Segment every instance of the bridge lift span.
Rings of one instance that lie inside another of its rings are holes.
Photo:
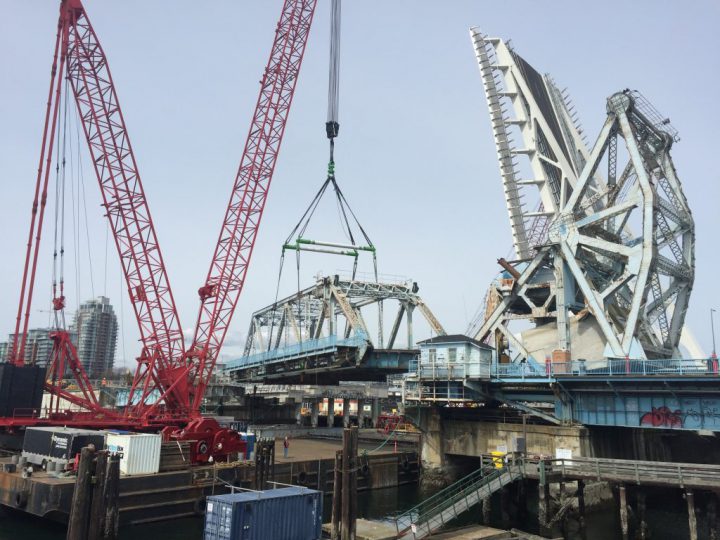
[[[418,284],[413,282],[395,283],[344,279],[337,275],[330,277],[320,277],[314,285],[255,312],[252,317],[243,358],[231,361],[224,370],[237,380],[246,381],[318,384],[334,384],[341,380],[384,381],[387,375],[407,372],[411,361],[417,354],[414,343],[413,316],[415,309],[419,311],[435,335],[445,335],[444,328],[418,294]],[[389,332],[385,332],[380,304],[396,303],[398,307]],[[378,316],[375,340],[367,321],[367,313],[374,308]],[[399,334],[404,322],[406,342],[400,345]]]

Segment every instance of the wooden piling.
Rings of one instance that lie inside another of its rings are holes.
[[[88,540],[88,527],[92,492],[91,488],[92,474],[92,470],[94,455],[94,448],[89,446],[82,448],[79,461],[76,481],[71,506],[66,540]]]
[[[577,485],[577,495],[578,505],[579,521],[580,533],[582,540],[587,540],[587,529],[585,519],[585,497],[584,493],[585,487],[585,482],[582,480],[578,480]]]
[[[546,475],[546,462],[542,458],[538,464],[539,485],[538,488],[538,514],[539,530],[540,534],[548,536],[550,532],[548,527],[549,519],[549,507],[550,501],[549,486]]]
[[[638,538],[641,540],[647,540],[648,536],[648,528],[646,516],[646,496],[645,491],[640,487],[637,493],[637,509],[639,525],[638,526]]]
[[[526,483],[526,479],[521,479],[514,483],[515,491],[515,500],[517,511],[517,521],[521,523],[525,523],[527,519],[527,504]]]
[[[358,429],[355,425],[354,427],[344,429],[343,434],[343,439],[341,487],[341,521],[340,525],[341,535],[341,540],[355,540],[356,536],[357,502],[357,475],[358,461],[357,457],[358,445]]]
[[[548,535],[550,531],[548,531],[550,494],[549,493],[549,484],[545,483],[539,484],[538,497],[538,512],[539,530],[542,535]]]
[[[486,497],[482,499],[482,519],[483,525],[490,525],[491,509],[491,497]]]
[[[350,428],[351,432],[351,457],[350,461],[351,465],[350,484],[349,488],[350,490],[350,540],[356,540],[357,506],[357,483],[359,463],[358,456],[358,426],[354,426]]]
[[[275,443],[274,439],[269,439],[265,438],[258,441],[256,445],[255,458],[254,483],[254,489],[258,490],[262,490],[266,489],[266,483],[270,480],[274,480],[274,464],[275,460],[274,453]]]
[[[509,490],[507,485],[500,490],[500,501],[501,517],[502,529],[509,529],[510,525],[509,498]]]
[[[717,527],[717,506],[716,497],[715,493],[712,492],[708,494],[709,496],[707,506],[708,521],[709,531],[709,540],[718,540]]]
[[[686,492],[686,496],[688,511],[689,528],[690,536],[689,535],[690,540],[697,540],[698,536],[697,531],[697,520],[695,512],[694,493],[691,489]]]
[[[95,466],[94,485],[92,491],[92,500],[90,508],[90,514],[88,532],[88,538],[92,540],[101,538],[105,520],[105,493],[107,473],[108,455],[108,451],[100,451],[96,453]]]
[[[332,517],[331,540],[340,540],[341,505],[342,479],[342,455],[341,451],[337,451],[335,457],[334,479],[333,484],[332,511]]]
[[[619,506],[620,518],[622,537],[623,540],[628,540],[629,537],[628,520],[627,503],[626,488],[624,484],[620,484],[618,489],[619,491]]]
[[[351,466],[350,459],[352,449],[352,445],[350,429],[343,429],[343,436],[342,465],[342,483],[341,506],[341,540],[350,540],[350,503],[351,495],[349,487],[350,485],[350,470]]]
[[[104,484],[103,497],[105,508],[105,517],[102,538],[106,540],[116,540],[118,536],[119,522],[119,490],[120,468],[120,456],[116,455],[112,455],[107,462],[106,476]],[[93,537],[88,540],[95,540]]]

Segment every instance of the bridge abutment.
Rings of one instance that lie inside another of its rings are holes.
[[[494,452],[511,452],[520,449],[524,443],[527,455],[549,457],[588,457],[592,455],[587,429],[580,426],[560,426],[487,421],[468,418],[467,410],[432,407],[424,407],[408,410],[409,416],[419,419],[418,425],[423,435],[421,442],[421,459],[425,468],[440,468],[448,466],[447,455],[458,456],[477,457]]]

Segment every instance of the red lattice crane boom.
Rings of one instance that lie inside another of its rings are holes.
[[[176,438],[203,438],[209,442],[225,441],[225,448],[230,447],[227,435],[198,417],[200,406],[243,286],[282,139],[315,10],[316,0],[285,0],[236,179],[205,284],[199,290],[201,303],[192,347],[185,353],[181,327],[156,234],[106,57],[80,0],[62,0],[40,159],[16,327],[16,340],[11,350],[13,364],[22,365],[35,278],[63,81],[67,80],[73,94],[108,217],[138,324],[143,348],[124,414],[101,408],[65,329],[53,332],[54,348],[48,373],[48,391],[88,410],[90,414],[77,414],[75,423],[88,425],[169,426],[189,423],[184,433],[175,433]],[[69,368],[82,392],[83,398],[67,392],[59,384]],[[62,287],[52,302],[56,311],[65,308]],[[63,423],[74,423],[67,415],[60,415]],[[3,423],[17,425],[14,419]]]
[[[143,359],[135,381],[158,380],[170,387],[176,362],[184,355],[182,334],[175,305],[151,216],[106,57],[80,0],[63,0],[61,4],[39,169],[36,184],[34,204],[12,355],[12,361],[19,366],[23,362],[50,172],[64,80],[73,94],[93,166],[101,191],[104,209],[110,224],[140,332],[144,358],[152,359],[152,377],[148,373],[149,362]],[[71,369],[88,399],[74,402],[92,410],[99,407],[69,339],[60,332],[54,332],[55,348],[52,359],[58,362],[55,375],[62,378],[65,364]],[[187,394],[172,390],[166,393],[165,402],[174,410],[188,410]],[[64,309],[64,297],[62,292],[52,300],[55,310]],[[24,320],[20,328],[20,315],[24,310]]]
[[[201,303],[192,345],[187,355],[192,359],[190,381],[193,410],[198,410],[214,367],[244,283],[283,136],[316,6],[316,0],[285,0],[270,56],[262,78],[260,92],[229,203],[205,284],[198,291]]]
[[[150,386],[151,381],[159,381],[164,390],[162,398],[169,408],[181,412],[188,409],[187,395],[174,389],[169,391],[175,374],[177,361],[184,353],[183,337],[177,311],[148,205],[117,96],[104,52],[79,0],[65,0],[65,18],[68,31],[67,55],[68,59],[68,75],[102,194],[103,203],[111,228],[127,285],[129,297],[138,323],[143,350],[135,377],[134,385]]]

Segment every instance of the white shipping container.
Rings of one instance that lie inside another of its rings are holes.
[[[161,441],[161,434],[121,433],[115,433],[109,432],[106,439],[106,448],[112,453],[120,454],[120,473],[127,475],[152,474],[159,472]]]

